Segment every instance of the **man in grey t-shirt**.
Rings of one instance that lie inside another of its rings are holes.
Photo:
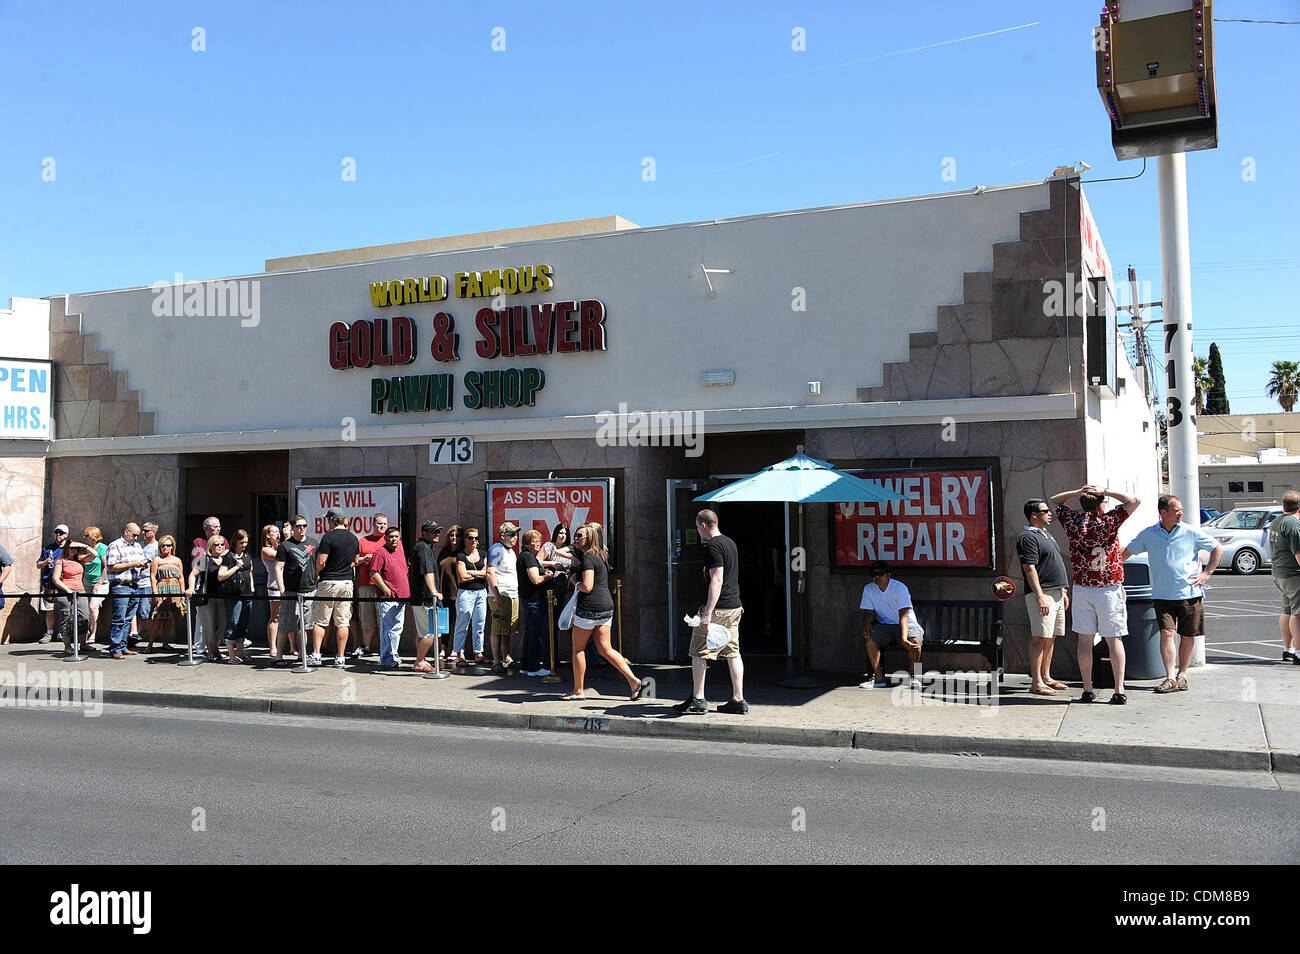
[[[1047,529],[1052,521],[1052,509],[1044,499],[1032,498],[1024,504],[1024,513],[1028,522],[1017,543],[1017,552],[1023,572],[1026,590],[1025,595],[1031,634],[1030,661],[1031,692],[1040,695],[1055,695],[1057,691],[1068,688],[1065,684],[1051,679],[1050,668],[1056,637],[1065,635],[1065,613],[1069,606],[1067,586],[1069,579],[1059,547]]]

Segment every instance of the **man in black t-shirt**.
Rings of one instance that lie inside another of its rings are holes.
[[[673,708],[684,714],[704,714],[708,711],[704,691],[708,660],[725,659],[728,664],[732,687],[732,698],[716,711],[734,714],[748,714],[749,707],[743,696],[743,665],[739,648],[739,624],[743,611],[740,600],[738,577],[738,552],[735,543],[719,531],[717,513],[706,509],[697,514],[696,525],[703,544],[705,570],[708,580],[707,600],[699,613],[700,620],[693,632],[689,653],[692,660],[693,696]],[[731,635],[729,641],[719,649],[709,649],[707,640],[710,622],[721,626]]]
[[[433,647],[437,633],[435,601],[441,602],[444,596],[437,589],[438,567],[436,553],[444,529],[431,519],[422,523],[420,540],[413,547],[411,569],[413,585],[411,591],[416,602],[413,607],[413,617],[417,634],[417,657],[414,669],[419,672],[430,672],[434,667],[426,661],[426,656]]]
[[[354,592],[353,572],[361,557],[359,540],[347,527],[347,517],[340,511],[331,508],[326,514],[326,522],[332,529],[323,536],[315,556],[317,579],[316,597],[313,602],[312,665],[321,666],[320,649],[327,628],[332,622],[336,628],[336,653],[333,666],[341,669],[346,667],[346,653]]]
[[[288,639],[290,645],[304,658],[307,654],[305,631],[309,624],[312,612],[310,596],[314,594],[316,586],[314,553],[315,545],[306,537],[307,521],[303,515],[297,515],[289,522],[290,532],[277,549],[274,572],[281,596],[277,634],[277,666],[289,665],[284,658],[284,639]],[[304,626],[304,636],[300,644],[298,605],[297,598],[300,594],[304,596],[301,622]]]
[[[1069,579],[1059,547],[1047,529],[1053,520],[1051,506],[1041,498],[1032,498],[1024,504],[1024,512],[1028,522],[1017,543],[1017,552],[1024,576],[1026,604],[1029,616],[1031,639],[1029,652],[1030,660],[1031,692],[1040,695],[1055,695],[1057,691],[1069,687],[1051,678],[1050,669],[1056,637],[1065,635],[1065,614],[1069,606],[1068,585]]]

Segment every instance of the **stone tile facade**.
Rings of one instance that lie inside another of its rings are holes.
[[[150,435],[155,433],[153,412],[140,410],[139,392],[126,387],[126,372],[111,368],[111,354],[98,350],[98,334],[82,334],[80,314],[66,315],[64,298],[56,297],[51,300],[51,329],[50,338],[51,360],[55,368],[53,403],[55,435],[59,439]]]
[[[39,592],[39,571],[35,565],[45,539],[52,534],[52,524],[44,524],[42,516],[46,470],[46,462],[40,456],[0,457],[0,542],[15,562],[3,589],[9,594]],[[32,601],[10,595],[0,613],[0,641],[23,641],[39,636],[44,630],[44,623]]]

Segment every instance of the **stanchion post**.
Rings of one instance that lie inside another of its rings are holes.
[[[184,595],[187,636],[187,658],[179,661],[178,665],[190,667],[198,665],[198,661],[194,657],[194,638],[193,615],[194,608],[188,595]]]
[[[435,599],[432,607],[427,608],[428,631],[433,637],[432,653],[434,660],[434,672],[425,675],[424,679],[444,679],[449,677],[450,673],[441,669],[440,660],[441,634],[438,625],[438,615],[439,601]]]
[[[547,590],[547,612],[550,652],[550,674],[542,678],[542,683],[553,684],[561,683],[562,679],[558,673],[558,666],[555,643],[555,624],[554,611],[556,603],[553,590]]]
[[[72,653],[71,657],[66,656],[62,657],[65,662],[78,663],[86,660],[79,655],[79,645],[80,639],[78,625],[78,615],[77,592],[72,590],[71,595],[72,629]]]
[[[298,664],[291,671],[295,673],[308,673],[312,671],[308,663],[309,655],[306,650],[306,634],[304,626],[303,613],[304,600],[302,594],[298,592],[295,596],[296,606],[297,626],[299,633],[299,640],[298,644],[299,654]]]
[[[622,581],[620,577],[615,582],[616,624],[617,622],[618,644],[618,653],[623,656],[622,630],[621,621],[621,593]]]

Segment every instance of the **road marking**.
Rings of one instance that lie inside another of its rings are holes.
[[[1212,650],[1217,653],[1231,655],[1251,659],[1256,659],[1265,660],[1273,658],[1271,657],[1266,657],[1253,654],[1244,653],[1226,650],[1220,650],[1213,647],[1207,647],[1207,655]]]

